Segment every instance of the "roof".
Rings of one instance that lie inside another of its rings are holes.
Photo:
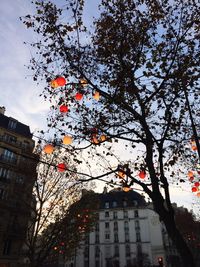
[[[29,126],[26,125],[20,122],[13,118],[5,116],[4,114],[0,114],[0,127],[7,129],[10,131],[14,131],[13,132],[28,138],[32,138],[32,134],[31,134]],[[16,122],[16,127],[12,128],[11,129],[9,122],[11,121]]]
[[[123,207],[144,206],[147,204],[143,196],[138,193],[134,191],[125,192],[123,191],[111,191],[111,192],[104,194],[99,194],[100,204],[100,209],[105,209],[106,207],[106,202],[110,204],[107,204],[107,208],[118,208]],[[126,202],[126,205],[123,203]],[[115,202],[117,203],[112,203]]]

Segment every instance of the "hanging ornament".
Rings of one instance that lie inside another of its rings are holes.
[[[188,175],[189,177],[193,177],[194,175],[195,174],[191,171],[188,171]]]
[[[144,171],[140,171],[138,175],[141,179],[144,179],[146,176],[146,172],[143,170]]]
[[[66,83],[66,79],[63,77],[60,77],[56,78],[56,79],[58,86],[64,86]]]
[[[197,192],[197,187],[192,187],[192,192]]]
[[[191,148],[194,152],[195,150],[196,152],[197,148],[195,140],[192,140],[191,143]]]
[[[63,105],[60,106],[60,112],[63,113],[69,112],[67,111],[69,110],[68,106],[67,106],[63,104]]]
[[[124,179],[126,175],[124,171],[120,170],[119,172],[118,170],[118,176],[119,178]]]
[[[91,141],[91,143],[95,144],[99,144],[99,141],[96,134],[92,134]]]
[[[100,98],[100,93],[97,91],[95,91],[93,95],[93,98],[98,101]]]
[[[198,192],[197,195],[197,197],[200,197],[200,192]]]
[[[59,172],[64,172],[66,170],[66,166],[65,163],[59,163],[57,166]]]
[[[58,83],[56,79],[52,80],[50,84],[52,88],[56,88],[59,87]]]
[[[80,79],[80,84],[84,87],[86,87],[88,84],[86,79]]]
[[[189,181],[192,182],[194,179],[193,175],[192,177],[189,177]]]
[[[73,140],[72,136],[65,136],[63,139],[63,144],[68,145],[70,145],[73,141]]]
[[[106,135],[101,135],[100,138],[101,143],[102,142],[106,141],[107,138]]]
[[[75,99],[79,101],[83,98],[83,94],[82,94],[78,92],[77,92],[75,96]]]
[[[128,192],[132,189],[130,187],[126,186],[125,186],[122,188],[124,192]]]
[[[200,183],[199,182],[195,182],[194,185],[195,187],[199,187]]]
[[[43,151],[48,154],[51,154],[54,150],[54,146],[50,144],[48,144],[44,146]]]

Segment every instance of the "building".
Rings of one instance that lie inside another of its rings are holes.
[[[103,194],[96,194],[100,201],[99,215],[99,219],[96,223],[95,229],[88,234],[87,233],[82,248],[76,250],[74,257],[63,266],[67,267],[134,267],[143,266],[147,267],[154,266],[165,266],[166,261],[165,256],[165,250],[163,240],[163,225],[160,223],[158,215],[150,208],[141,195],[134,191],[126,192],[115,190],[108,193],[105,190]]]
[[[0,267],[14,267],[23,266],[23,257],[21,249],[26,236],[28,222],[30,218],[31,211],[32,191],[34,182],[36,178],[36,174],[37,156],[33,154],[34,143],[29,126],[23,124],[15,119],[5,115],[5,108],[1,106],[0,111]]]

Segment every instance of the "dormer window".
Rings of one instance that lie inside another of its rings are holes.
[[[105,207],[106,209],[109,208],[109,202],[105,202]]]
[[[17,125],[17,121],[12,119],[10,119],[8,124],[8,128],[11,129],[15,129]]]

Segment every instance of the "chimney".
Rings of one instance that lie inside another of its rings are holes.
[[[3,115],[5,114],[5,110],[6,110],[4,106],[3,106],[1,107],[0,108],[0,114],[4,114]]]

